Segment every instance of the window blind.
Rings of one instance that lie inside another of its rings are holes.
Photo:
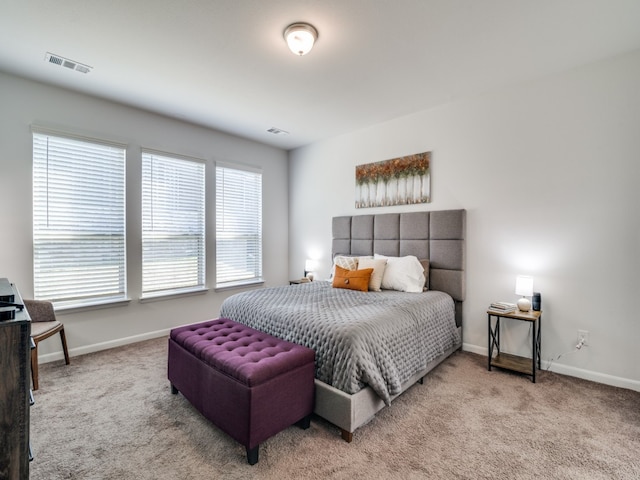
[[[221,287],[262,281],[262,173],[217,164],[216,169],[216,286]]]
[[[33,215],[34,297],[55,302],[56,307],[73,306],[121,300],[126,298],[125,209],[125,150],[123,146],[116,146],[34,132],[33,137]]]
[[[177,293],[184,291],[205,289],[205,165],[199,162],[170,157],[143,151],[142,156],[142,294],[148,296]]]

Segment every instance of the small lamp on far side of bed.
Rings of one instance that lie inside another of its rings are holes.
[[[313,270],[315,269],[316,263],[313,259],[308,259],[305,261],[304,276],[307,278],[312,281],[313,279]]]
[[[527,297],[533,296],[533,278],[529,276],[519,275],[516,280],[516,286],[515,291],[516,295],[523,295],[517,302],[518,309],[521,311],[526,312],[530,311],[531,307],[531,301]]]

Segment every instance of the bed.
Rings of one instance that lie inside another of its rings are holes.
[[[335,217],[332,221],[332,257],[413,256],[428,264],[428,290],[420,293],[411,293],[389,290],[364,292],[334,287],[328,281],[317,281],[306,284],[258,289],[233,295],[222,303],[220,315],[286,340],[313,348],[316,352],[316,399],[314,412],[340,428],[345,441],[351,441],[355,430],[369,421],[373,416],[450,355],[462,346],[462,305],[465,295],[465,210],[397,213]]]

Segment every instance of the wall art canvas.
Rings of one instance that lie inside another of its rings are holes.
[[[355,193],[356,201],[356,208],[360,208],[427,203],[430,202],[430,152],[425,152],[374,163],[364,164],[356,166],[356,189]]]

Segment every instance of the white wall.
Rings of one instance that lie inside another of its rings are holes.
[[[63,321],[72,355],[155,336],[174,326],[214,318],[218,315],[221,302],[236,290],[185,297],[169,300],[140,303],[141,266],[140,203],[141,147],[200,158],[207,161],[207,178],[212,181],[214,161],[254,165],[263,169],[264,273],[267,286],[287,283],[288,248],[287,241],[288,221],[287,152],[251,141],[114,103],[0,73],[0,203],[1,207],[0,248],[0,277],[7,277],[18,286],[23,296],[29,298],[33,296],[32,225],[32,141],[30,125],[34,123],[92,137],[118,141],[127,144],[127,216],[128,292],[132,302],[126,306],[59,314],[59,319]],[[209,287],[214,285],[215,252],[213,248],[214,225],[210,222],[208,226],[207,262]],[[43,361],[62,357],[59,340],[52,339],[40,345],[40,353]],[[207,190],[207,218],[211,220],[214,206],[212,191]]]
[[[464,349],[487,354],[487,305],[494,300],[515,301],[514,287],[517,273],[534,276],[534,290],[542,293],[543,318],[542,353],[544,363],[574,347],[578,328],[590,331],[590,346],[553,362],[551,370],[640,390],[640,317],[637,306],[639,290],[636,276],[640,269],[640,157],[640,51],[634,53],[478,97],[465,99],[290,152],[290,277],[300,276],[305,257],[315,255],[321,257],[320,277],[326,278],[330,264],[331,224],[332,216],[419,210],[420,206],[356,209],[354,205],[354,166],[424,151],[432,151],[432,203],[424,207],[429,210],[463,208],[467,210],[467,299],[464,305]],[[527,329],[511,323],[502,333],[509,352],[528,352]]]

